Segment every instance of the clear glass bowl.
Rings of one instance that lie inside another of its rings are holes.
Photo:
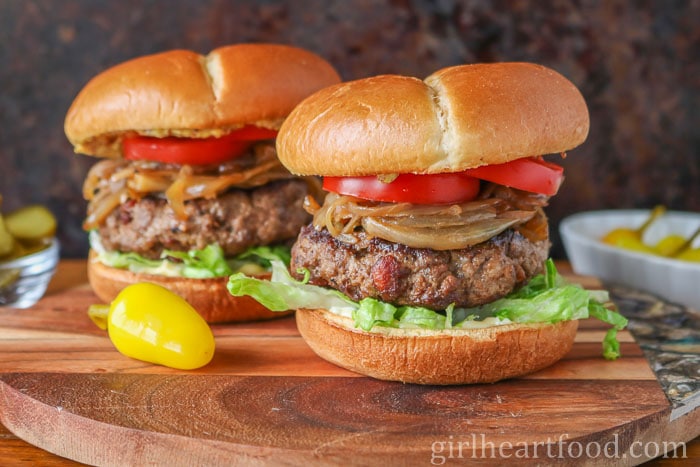
[[[18,308],[28,308],[35,304],[44,294],[50,281],[54,274],[59,260],[59,242],[53,238],[49,247],[35,253],[6,262],[0,261],[0,306],[6,306]]]

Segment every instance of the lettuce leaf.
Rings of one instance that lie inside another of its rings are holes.
[[[298,281],[292,277],[288,270],[287,264],[272,252],[259,251],[258,255],[270,262],[272,275],[269,281],[246,276],[244,273],[237,273],[230,276],[227,285],[229,292],[235,296],[250,296],[272,311],[284,311],[301,308],[322,308],[338,312],[347,316],[358,305],[340,292],[327,288],[315,286],[307,283],[308,277],[303,281]]]
[[[308,284],[308,273],[303,281],[296,281],[289,273],[283,261],[272,254],[266,257],[272,264],[272,279],[268,281],[248,277],[241,273],[230,276],[227,289],[235,296],[249,295],[275,312],[301,308],[321,308],[353,319],[356,327],[369,331],[376,326],[382,327],[439,329],[480,327],[510,323],[554,323],[566,320],[595,318],[612,325],[603,342],[603,356],[608,359],[616,359],[620,354],[616,333],[627,325],[627,319],[617,312],[606,307],[609,297],[606,291],[589,291],[576,284],[569,284],[559,275],[552,260],[547,260],[544,273],[536,276],[520,289],[499,300],[474,308],[458,308],[451,306],[443,313],[422,307],[398,306],[368,297],[356,303],[336,290]]]
[[[201,279],[228,276],[235,272],[242,270],[261,272],[270,270],[270,262],[265,258],[271,254],[289,263],[290,249],[285,246],[266,246],[250,248],[244,252],[232,258],[226,258],[223,249],[217,244],[211,244],[200,250],[193,250],[185,252],[170,250],[164,250],[159,259],[148,259],[136,253],[128,252],[108,251],[102,245],[96,232],[92,231],[90,235],[90,245],[98,255],[98,260],[108,266],[121,269],[127,269],[133,272],[168,276]]]
[[[226,261],[223,250],[218,244],[212,244],[201,250],[191,250],[187,252],[182,252],[170,250],[164,250],[161,255],[161,260],[166,262],[170,258],[180,259],[182,266],[182,270],[181,275],[189,278],[209,278],[230,275],[233,271]]]
[[[229,259],[229,264],[233,270],[237,272],[250,264],[256,264],[269,272],[271,269],[271,263],[268,258],[272,257],[281,259],[284,264],[288,266],[291,260],[291,251],[289,247],[281,245],[272,245],[270,246],[265,246],[253,247],[238,255],[230,261]]]
[[[624,329],[629,321],[619,313],[605,307],[600,302],[594,301],[589,304],[589,316],[595,318],[612,325],[612,327],[607,332],[602,344],[603,346],[603,355],[606,359],[613,360],[617,358],[621,355],[619,342],[616,337],[617,331]]]

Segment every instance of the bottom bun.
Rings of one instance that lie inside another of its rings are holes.
[[[102,301],[109,303],[114,300],[120,291],[130,284],[141,282],[149,282],[163,286],[183,297],[209,323],[237,322],[275,319],[290,314],[294,311],[278,312],[271,311],[249,296],[235,297],[230,294],[227,288],[228,277],[205,279],[196,279],[137,273],[107,266],[97,260],[95,252],[91,250],[88,259],[88,280],[94,292]]]
[[[339,316],[325,310],[298,309],[296,315],[297,326],[306,343],[322,358],[339,366],[377,379],[422,384],[445,385],[480,383],[488,383],[524,375],[549,366],[561,359],[572,347],[579,321],[565,321],[554,324],[510,324],[474,329],[429,330],[419,329],[402,329],[375,327],[371,333],[355,328],[351,319]]]

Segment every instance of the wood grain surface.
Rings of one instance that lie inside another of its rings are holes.
[[[213,326],[218,348],[212,364],[200,370],[185,372],[132,360],[116,352],[104,332],[95,327],[86,316],[87,305],[97,301],[86,283],[83,261],[63,261],[46,297],[30,310],[0,309],[0,422],[0,465],[72,465],[71,459],[94,465],[159,465],[304,464],[424,464],[496,463],[506,459],[525,464],[551,461],[605,465],[638,464],[698,435],[700,428],[698,410],[669,423],[670,406],[640,350],[628,332],[621,333],[623,358],[611,363],[600,358],[600,342],[605,329],[592,321],[582,322],[573,350],[558,364],[527,377],[490,385],[446,387],[419,386],[382,382],[356,375],[317,358],[300,338],[292,317],[263,323]],[[697,442],[684,447],[685,458],[657,459],[656,463],[667,465],[699,459]],[[574,278],[588,286],[597,285],[591,278]],[[586,459],[584,449],[596,455]]]

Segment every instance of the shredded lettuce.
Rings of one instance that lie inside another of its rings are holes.
[[[230,275],[233,271],[226,261],[223,250],[218,244],[212,244],[201,250],[193,250],[186,252],[182,252],[170,250],[164,250],[161,255],[161,260],[167,261],[170,258],[180,259],[182,266],[182,276],[190,278],[209,278]]]
[[[252,247],[228,261],[230,267],[236,272],[243,270],[251,264],[255,264],[267,271],[271,271],[271,263],[268,257],[275,257],[281,259],[285,265],[289,265],[291,258],[291,252],[289,247],[281,245],[274,245],[272,246],[266,246]]]
[[[443,329],[451,327],[446,316],[429,309],[421,307],[411,307],[408,306],[399,308],[397,317],[398,321],[398,327],[405,328],[411,328],[415,327],[433,329]]]
[[[354,309],[352,314],[355,326],[365,330],[370,330],[375,326],[381,326],[394,327],[395,316],[397,312],[397,308],[388,303],[372,298],[367,298],[360,301],[359,308]],[[358,311],[362,308],[362,312]]]
[[[609,302],[608,292],[601,290],[589,291],[576,284],[567,283],[558,273],[551,259],[546,262],[544,273],[536,276],[520,289],[499,300],[478,307],[466,308],[448,307],[443,314],[424,307],[397,306],[372,298],[365,298],[357,303],[336,290],[315,286],[308,283],[308,273],[301,282],[294,279],[281,259],[272,253],[264,255],[272,265],[272,279],[268,281],[248,277],[241,273],[230,275],[228,289],[234,296],[249,295],[273,311],[281,311],[300,308],[321,308],[353,319],[356,327],[369,331],[376,326],[382,327],[440,329],[481,327],[511,323],[554,323],[566,320],[595,318],[612,325],[603,342],[603,356],[608,359],[614,359],[620,356],[619,345],[616,334],[627,325],[627,319],[617,312],[604,306]]]
[[[164,250],[158,259],[145,258],[137,253],[129,252],[108,251],[102,245],[96,232],[92,231],[90,235],[90,245],[98,255],[98,260],[108,266],[121,269],[127,269],[133,272],[169,276],[201,279],[227,276],[242,270],[250,273],[270,271],[270,263],[266,256],[273,255],[288,265],[290,258],[290,249],[285,246],[264,246],[250,248],[244,252],[232,258],[226,258],[223,249],[217,244],[211,244],[200,250],[193,250],[185,252],[170,250]]]

